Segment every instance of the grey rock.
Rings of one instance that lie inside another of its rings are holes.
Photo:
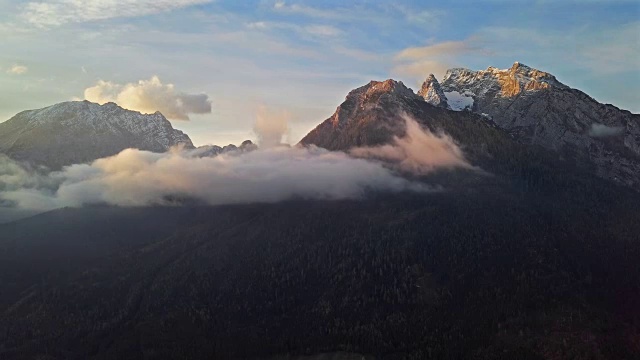
[[[598,176],[640,189],[640,115],[623,110],[609,104],[601,104],[583,92],[561,83],[552,75],[517,62],[510,69],[502,70],[491,67],[482,71],[475,71],[459,68],[448,70],[441,84],[444,93],[453,91],[473,97],[473,111],[484,116],[513,135],[516,140],[528,144],[538,145],[558,152],[569,159],[591,165]]]
[[[156,152],[165,152],[171,147],[179,145],[189,149],[194,147],[189,137],[181,131],[173,128],[171,124],[161,113],[145,114],[124,109],[113,103],[101,105],[85,101],[73,101],[58,104],[41,109],[24,111],[0,124],[0,151],[15,160],[56,170],[66,165],[90,162],[96,159],[117,154],[124,149],[131,148]]]
[[[424,98],[426,102],[439,107],[448,108],[447,98],[442,89],[438,81],[432,73],[427,78],[422,85],[421,89],[418,91],[418,95]]]

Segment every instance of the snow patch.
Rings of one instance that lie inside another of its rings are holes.
[[[448,104],[451,110],[457,111],[461,111],[466,109],[470,110],[473,108],[474,100],[470,93],[466,91],[463,95],[456,91],[449,92],[444,92],[445,95],[448,101]]]

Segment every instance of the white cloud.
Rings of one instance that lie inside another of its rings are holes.
[[[47,210],[67,206],[76,207],[93,204],[107,204],[121,206],[173,205],[188,203],[202,203],[210,205],[282,201],[294,198],[317,199],[340,199],[359,198],[371,191],[409,191],[426,192],[434,190],[423,183],[412,181],[397,175],[396,170],[418,174],[424,174],[440,168],[473,168],[464,158],[462,151],[449,136],[433,134],[405,115],[406,135],[385,146],[352,149],[350,156],[342,152],[333,152],[313,146],[307,147],[272,146],[248,152],[237,151],[210,157],[200,157],[197,151],[175,148],[165,153],[154,153],[132,149],[125,150],[116,155],[97,160],[90,164],[78,164],[66,167],[61,171],[43,174],[22,167],[6,158],[0,157],[0,207],[11,207],[24,210]],[[265,127],[278,138],[287,123],[278,116],[276,131],[272,131],[272,122],[257,127]]]
[[[23,65],[15,64],[7,70],[7,73],[16,75],[20,75],[24,74],[28,71],[28,67]]]
[[[114,156],[97,160],[91,164],[74,165],[49,175],[50,185],[27,186],[0,191],[0,199],[21,209],[45,210],[65,206],[80,206],[88,204],[107,204],[123,206],[169,205],[187,201],[213,205],[224,204],[266,202],[276,202],[294,198],[321,199],[334,199],[357,198],[364,196],[367,191],[430,191],[427,186],[407,180],[396,175],[379,163],[350,157],[344,153],[332,152],[314,147],[277,147],[243,153],[233,153],[201,158],[190,156],[189,152],[176,149],[171,152],[161,154],[131,149],[127,149]],[[13,169],[17,176],[29,177]]]
[[[425,174],[439,168],[473,168],[465,159],[462,151],[447,134],[436,135],[421,127],[418,122],[407,115],[403,115],[406,125],[406,134],[401,138],[395,137],[391,144],[374,147],[353,148],[350,152],[354,157],[371,158],[391,161],[393,165],[401,170],[417,174]]]
[[[597,138],[604,137],[616,136],[622,134],[625,128],[621,126],[613,126],[613,127],[602,124],[597,123],[593,123],[591,127],[588,132],[589,136]]]
[[[207,3],[213,0],[49,0],[47,1],[28,2],[24,7],[20,16],[27,22],[40,27],[58,26],[69,23],[85,22],[120,17],[135,17],[163,12],[194,5]]]
[[[338,11],[317,8],[305,5],[299,4],[289,4],[284,1],[275,1],[273,9],[279,12],[293,14],[299,14],[310,17],[322,18],[329,19],[342,18],[345,16]]]
[[[343,31],[336,27],[328,25],[312,25],[302,26],[286,22],[278,22],[259,21],[255,22],[246,23],[247,28],[254,30],[268,30],[279,29],[290,30],[303,35],[311,35],[319,37],[335,37],[343,34]]]
[[[339,36],[337,35],[343,34],[341,30],[335,27],[326,25],[309,25],[311,26],[306,26],[304,29],[309,33],[313,35],[332,37]]]
[[[136,83],[130,83],[122,85],[107,81],[100,80],[95,86],[85,89],[84,96],[86,100],[102,104],[109,102],[114,102],[124,108],[145,113],[152,113],[159,111],[168,118],[179,120],[189,120],[189,114],[200,114],[211,113],[211,103],[207,94],[189,94],[175,90],[174,84],[163,84],[157,76],[153,76],[150,80],[141,80]]]
[[[263,148],[267,148],[281,145],[284,137],[288,134],[289,128],[289,122],[292,115],[286,111],[276,111],[269,109],[265,106],[260,106],[256,114],[256,120],[253,129],[257,136],[259,146]]]

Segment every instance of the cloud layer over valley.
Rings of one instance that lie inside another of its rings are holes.
[[[418,123],[407,117],[407,135],[402,138],[395,138],[393,144],[380,147],[351,149],[351,155],[341,152],[331,152],[314,146],[308,147],[279,145],[275,142],[283,136],[282,131],[266,132],[275,135],[262,141],[266,146],[256,151],[234,151],[211,157],[200,157],[197,152],[175,148],[166,153],[155,153],[133,149],[127,149],[114,156],[96,160],[90,164],[79,164],[68,166],[57,172],[46,173],[41,170],[26,168],[5,157],[0,158],[0,207],[42,211],[67,206],[76,207],[93,204],[128,206],[197,204],[211,205],[262,202],[276,202],[294,198],[315,199],[347,199],[363,197],[368,191],[433,191],[427,185],[403,178],[396,170],[422,175],[437,168],[470,167],[459,148],[446,136],[437,136],[422,129]],[[264,138],[264,128],[272,129],[264,123],[255,125]],[[274,125],[278,130],[287,129],[285,121]]]
[[[369,190],[400,191],[410,190],[427,191],[427,187],[399,177],[379,163],[350,157],[343,153],[331,152],[318,148],[288,147],[283,146],[245,153],[240,152],[200,158],[190,156],[189,152],[177,149],[167,153],[154,153],[132,149],[125,150],[115,156],[97,160],[91,164],[72,165],[59,172],[37,176],[12,163],[4,163],[3,175],[0,180],[7,183],[0,197],[5,205],[12,204],[22,209],[44,210],[67,206],[80,206],[90,204],[107,204],[123,206],[167,205],[190,202],[214,205],[222,204],[262,202],[275,202],[293,198],[330,199],[359,198]]]

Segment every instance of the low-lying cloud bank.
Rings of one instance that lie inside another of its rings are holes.
[[[283,133],[272,139],[271,146],[252,151],[240,150],[205,157],[196,151],[175,148],[166,153],[155,153],[129,148],[114,156],[99,159],[89,164],[78,164],[66,167],[60,171],[48,173],[23,166],[5,157],[0,157],[0,208],[43,211],[67,206],[74,207],[93,204],[104,204],[122,206],[201,204],[215,205],[240,203],[275,202],[296,198],[311,199],[345,199],[362,197],[370,191],[409,191],[426,192],[434,190],[423,183],[407,179],[399,175],[398,171],[424,174],[439,168],[472,167],[464,159],[462,152],[448,136],[437,136],[422,128],[415,120],[405,116],[407,127],[406,136],[394,139],[392,144],[376,147],[351,149],[351,155],[341,152],[333,152],[313,146],[276,146]]]
[[[224,204],[262,202],[276,202],[293,198],[324,199],[358,198],[370,190],[399,191],[429,191],[426,186],[405,179],[394,174],[379,163],[352,158],[343,153],[331,152],[315,147],[278,147],[253,152],[224,154],[213,157],[193,157],[187,152],[178,149],[162,154],[132,149],[125,150],[115,156],[97,160],[91,164],[74,165],[45,176],[34,176],[14,168],[14,174],[7,175],[12,185],[0,197],[5,204],[11,203],[20,208],[45,210],[66,206],[80,206],[90,204],[107,204],[123,206],[166,205],[178,204],[186,201],[213,205]]]
[[[169,119],[180,120],[189,120],[189,114],[202,114],[211,113],[211,102],[207,94],[189,94],[176,90],[174,84],[163,84],[157,75],[148,80],[141,80],[137,83],[119,84],[101,80],[94,86],[84,90],[84,99],[101,104],[109,102],[114,102],[124,108],[145,113],[152,113],[159,111]]]

